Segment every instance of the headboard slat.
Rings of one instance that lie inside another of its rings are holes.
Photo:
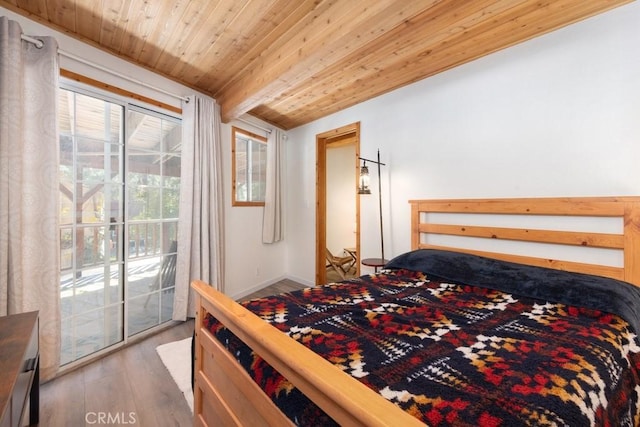
[[[489,238],[503,240],[511,240],[544,243],[550,243],[581,246],[622,249],[624,248],[624,240],[623,235],[617,234],[597,233],[528,229],[461,225],[423,223],[419,225],[421,233],[453,235],[471,237]]]
[[[475,213],[525,215],[593,216],[624,216],[625,202],[637,202],[637,198],[627,197],[614,198],[610,197],[595,197],[593,198],[525,198],[503,199],[451,199],[429,200],[411,200],[410,203],[419,205],[419,209],[431,212],[440,212]]]

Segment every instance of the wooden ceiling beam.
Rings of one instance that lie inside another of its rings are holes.
[[[426,2],[404,2],[400,3],[389,0],[374,2],[364,1],[334,2],[324,1],[309,19],[303,20],[293,27],[286,41],[276,49],[271,49],[251,64],[245,74],[234,84],[217,97],[222,109],[222,119],[227,122],[241,115],[264,102],[274,98],[291,87],[303,81],[345,57],[352,51],[358,49],[409,19],[437,2],[436,0]]]

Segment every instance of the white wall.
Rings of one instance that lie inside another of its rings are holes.
[[[326,169],[327,202],[326,221],[326,247],[336,256],[344,256],[344,248],[356,247],[356,198],[355,144],[342,145],[333,149],[330,143],[327,148]]]
[[[382,162],[383,206],[385,225],[385,254],[387,259],[410,249],[409,199],[425,198],[640,195],[640,68],[640,2],[635,2],[467,64],[290,131],[288,184],[289,218],[297,218],[292,230],[288,268],[289,275],[312,280],[314,271],[315,134],[357,121],[361,121],[361,155],[371,159],[379,148]],[[361,252],[363,258],[377,253],[378,245],[376,198],[361,198]],[[372,176],[372,188],[377,188],[376,176]]]

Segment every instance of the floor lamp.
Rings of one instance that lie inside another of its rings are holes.
[[[380,162],[380,153],[378,149],[377,154],[377,161],[372,160],[360,157],[358,159],[364,161],[360,169],[360,177],[359,181],[358,194],[372,194],[369,186],[370,182],[369,171],[366,163],[369,162],[377,165],[378,179],[379,210],[379,219],[381,243],[381,256],[379,266],[383,266],[386,261],[384,255],[384,246],[383,227],[382,210],[381,187],[381,166],[385,166],[385,164]],[[377,266],[375,262],[370,265],[376,266],[376,272],[377,270]],[[365,263],[363,259],[363,264]]]

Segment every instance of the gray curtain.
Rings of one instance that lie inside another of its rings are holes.
[[[274,243],[283,240],[284,236],[283,223],[282,175],[283,163],[283,148],[285,137],[284,133],[276,128],[268,136],[267,145],[266,190],[265,197],[265,203],[263,216],[262,239],[263,243]]]
[[[0,16],[0,316],[38,310],[40,319],[40,360],[41,376],[45,380],[54,376],[59,366],[60,354],[60,304],[58,204],[58,177],[57,95],[59,70],[56,41],[48,37],[36,37],[43,42],[42,48],[21,40],[22,31],[19,23]]]
[[[184,320],[188,317],[194,317],[195,313],[190,282],[195,279],[203,280],[219,290],[224,292],[224,244],[223,203],[220,108],[212,99],[193,95],[183,106],[183,132],[181,170],[181,180],[176,269],[176,290],[173,315],[173,320]]]

